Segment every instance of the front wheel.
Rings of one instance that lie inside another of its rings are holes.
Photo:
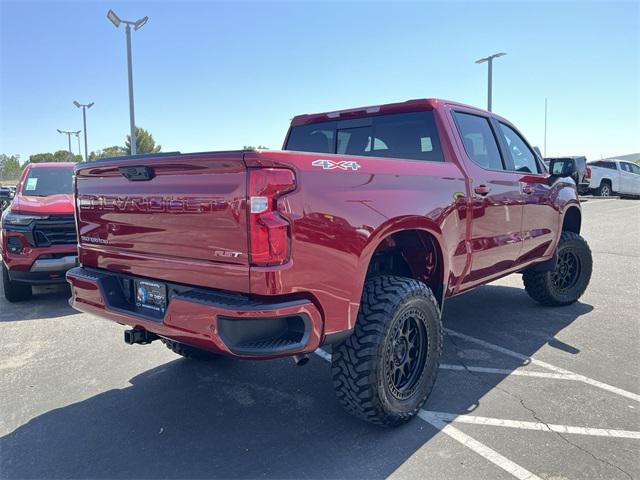
[[[341,404],[352,415],[372,423],[387,426],[395,426],[406,422],[418,413],[431,391],[435,381],[442,349],[443,332],[439,308],[432,292],[424,283],[412,279],[396,276],[378,276],[367,281],[364,288],[359,312],[354,332],[348,339],[333,348],[332,353],[332,372],[334,388]]]
[[[2,262],[2,274],[3,292],[7,301],[12,302],[16,302],[28,300],[32,297],[32,287],[27,284],[11,281],[8,270]]]
[[[523,280],[526,291],[531,298],[544,305],[553,306],[565,306],[576,302],[585,291],[589,283],[592,272],[592,256],[587,242],[578,234],[572,232],[562,231],[557,250],[557,261],[555,267],[552,271],[538,271],[528,270],[523,273]]]

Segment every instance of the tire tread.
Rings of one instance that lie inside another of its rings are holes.
[[[385,326],[392,316],[396,307],[409,296],[421,295],[436,309],[439,326],[436,350],[438,360],[442,350],[442,332],[439,307],[432,291],[423,283],[413,279],[395,276],[378,276],[370,279],[365,283],[358,317],[354,333],[347,339],[332,349],[332,372],[334,389],[341,404],[347,412],[359,418],[374,424],[386,426],[393,426],[404,423],[417,414],[431,391],[436,378],[434,373],[423,398],[419,399],[416,409],[402,413],[395,413],[385,410],[377,392],[378,387],[377,366],[379,359],[378,352],[385,333]]]

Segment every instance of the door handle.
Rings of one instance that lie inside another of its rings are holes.
[[[479,185],[474,188],[474,192],[479,195],[484,196],[488,195],[491,191],[491,188],[486,185],[482,184],[480,185]]]
[[[524,185],[522,188],[522,192],[526,194],[531,194],[535,192],[535,188],[533,186],[529,185]]]

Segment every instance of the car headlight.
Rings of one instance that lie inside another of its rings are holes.
[[[28,214],[15,213],[9,210],[5,210],[5,211],[2,215],[2,227],[13,226],[27,226],[32,222],[36,220],[40,220],[47,219],[48,216]]]

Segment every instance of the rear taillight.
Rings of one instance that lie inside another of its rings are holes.
[[[295,189],[295,176],[291,170],[273,168],[249,169],[249,186],[248,191],[249,207],[249,231],[250,259],[252,264],[261,266],[278,265],[285,263],[289,258],[290,230],[290,223],[278,213],[277,202],[279,197]]]
[[[591,178],[591,170],[589,166],[587,166],[586,169],[586,178],[589,179]]]

